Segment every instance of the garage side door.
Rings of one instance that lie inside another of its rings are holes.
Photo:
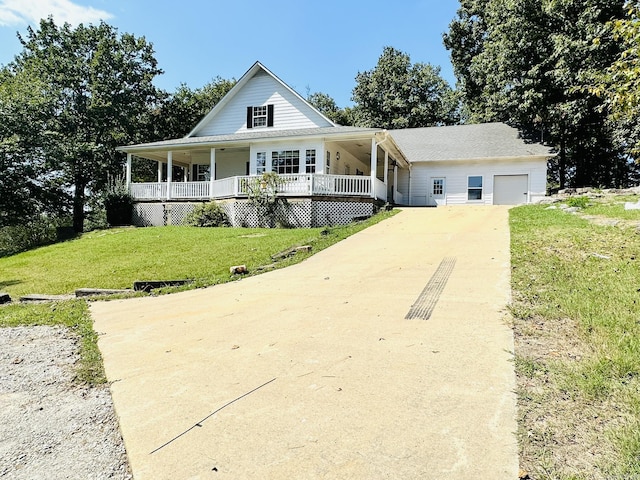
[[[528,175],[495,175],[494,179],[493,205],[513,205],[526,203],[528,199]]]

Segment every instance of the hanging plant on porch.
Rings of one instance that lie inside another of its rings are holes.
[[[108,176],[107,187],[104,194],[104,203],[107,217],[107,221],[111,226],[126,225],[130,225],[131,223],[133,208],[133,199],[128,190],[124,176]]]
[[[248,197],[249,203],[255,207],[259,222],[261,226],[272,228],[277,225],[278,209],[280,205],[286,203],[286,200],[278,197],[279,190],[286,181],[275,172],[266,172],[258,177],[253,177],[249,179],[246,185],[246,192]]]

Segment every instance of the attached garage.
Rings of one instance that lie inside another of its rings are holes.
[[[394,130],[390,132],[394,140],[411,165],[409,170],[404,169],[399,172],[397,189],[406,205],[421,206],[459,205],[463,204],[510,205],[539,202],[546,194],[547,160],[555,155],[548,148],[540,144],[525,142],[519,135],[518,130],[501,123]]]
[[[528,203],[529,183],[529,176],[525,174],[523,175],[494,175],[493,186],[493,205],[515,205]]]

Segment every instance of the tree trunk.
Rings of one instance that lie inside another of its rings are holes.
[[[566,134],[563,129],[560,140],[559,165],[559,188],[564,189],[566,185]]]
[[[85,185],[84,179],[76,178],[75,183],[75,188],[73,200],[73,227],[75,232],[79,233],[83,232],[84,225]]]

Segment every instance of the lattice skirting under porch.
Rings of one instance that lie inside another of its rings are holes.
[[[370,202],[348,201],[335,201],[308,199],[289,199],[278,205],[275,218],[275,224],[269,224],[269,221],[260,215],[254,205],[245,200],[224,200],[218,202],[227,214],[233,226],[242,227],[267,227],[280,226],[297,228],[347,224],[359,218],[371,216],[374,212],[374,205]],[[185,217],[200,203],[196,202],[151,202],[134,204],[133,215],[133,224],[137,226],[155,226],[178,225],[183,224]]]

